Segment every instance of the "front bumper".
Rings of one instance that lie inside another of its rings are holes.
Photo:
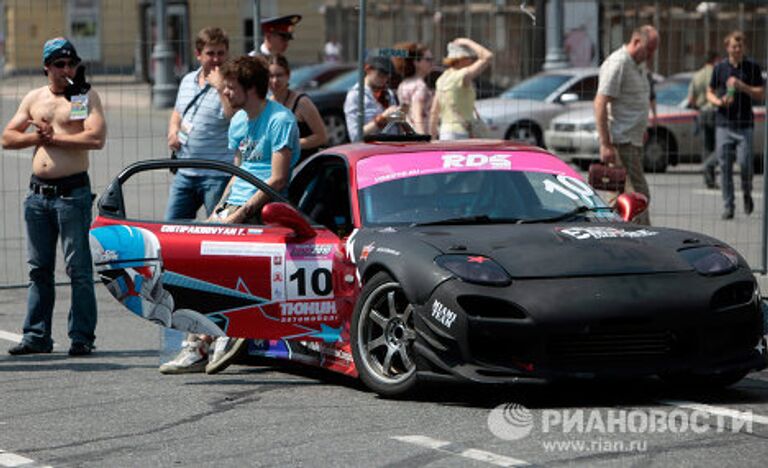
[[[750,272],[741,270],[722,277],[708,278],[688,273],[604,277],[520,280],[505,288],[486,287],[450,280],[437,287],[431,299],[416,313],[418,368],[425,375],[488,383],[511,382],[526,379],[633,377],[679,372],[714,374],[742,370],[758,370],[766,367],[766,351],[758,346],[763,340],[763,315],[756,285]]]
[[[548,148],[555,153],[562,159],[567,162],[579,160],[597,160],[599,155],[599,141],[596,132],[592,131],[577,130],[573,131],[563,131],[550,129],[545,131],[545,141]]]

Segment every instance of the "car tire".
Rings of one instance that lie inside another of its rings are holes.
[[[325,126],[328,139],[327,146],[335,146],[343,144],[348,141],[348,135],[345,120],[343,116],[336,113],[330,113],[322,116],[323,122]]]
[[[673,373],[661,375],[662,380],[674,387],[685,389],[719,389],[728,387],[735,384],[744,378],[750,372],[747,370],[739,370],[737,371],[726,372],[719,374],[695,374],[683,372],[684,373]]]
[[[505,139],[522,142],[534,146],[543,147],[543,141],[542,132],[536,124],[529,122],[520,122],[511,126],[505,135]]]
[[[670,155],[670,144],[663,135],[653,134],[649,136],[644,146],[643,157],[643,164],[645,172],[652,173],[662,173],[666,172],[669,163]]]
[[[402,397],[415,392],[417,385],[416,363],[413,345],[415,338],[413,306],[408,300],[400,284],[384,271],[373,276],[363,287],[353,314],[350,332],[353,358],[360,378],[371,390],[385,397]]]

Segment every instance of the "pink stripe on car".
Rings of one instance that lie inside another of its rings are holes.
[[[386,182],[410,177],[440,173],[480,171],[509,171],[538,172],[567,175],[582,180],[581,176],[564,162],[553,156],[537,152],[520,151],[512,152],[462,152],[426,152],[377,155],[360,160],[357,165],[357,184],[359,189]]]

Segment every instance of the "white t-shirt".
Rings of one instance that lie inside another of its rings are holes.
[[[324,58],[326,62],[336,62],[340,60],[341,52],[341,44],[337,42],[332,42],[330,41],[325,44],[324,49]]]

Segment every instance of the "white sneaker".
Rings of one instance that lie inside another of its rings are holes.
[[[206,374],[215,374],[227,368],[244,349],[246,343],[246,339],[238,338],[220,337],[215,340],[212,355],[205,367]]]
[[[164,374],[198,373],[204,372],[208,361],[208,344],[201,340],[187,340],[182,343],[182,348],[179,354],[172,360],[160,366],[159,371]]]

